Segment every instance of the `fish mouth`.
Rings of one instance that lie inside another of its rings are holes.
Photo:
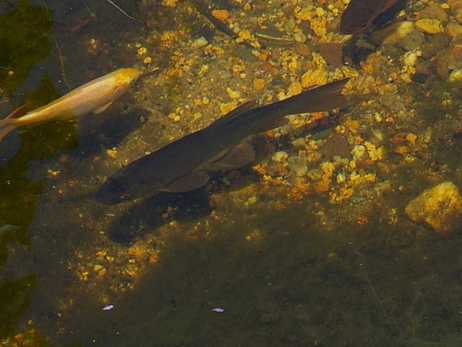
[[[131,195],[126,192],[126,188],[121,184],[115,180],[109,179],[96,191],[94,195],[94,199],[98,202],[107,205],[111,205],[118,204],[129,199]]]
[[[341,22],[339,29],[340,33],[344,34],[345,35],[350,35],[354,33],[355,31],[355,30],[342,23]]]
[[[146,77],[150,77],[158,74],[160,69],[157,67],[153,69],[152,70],[143,72],[139,75],[138,80],[145,79]]]

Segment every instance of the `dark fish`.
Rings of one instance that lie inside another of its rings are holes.
[[[247,102],[205,128],[182,138],[165,146],[157,151],[136,160],[109,177],[96,193],[96,199],[102,203],[115,204],[127,200],[152,195],[160,191],[181,192],[190,191],[204,186],[209,181],[209,173],[217,170],[241,167],[251,162],[256,154],[245,140],[256,134],[266,131],[279,126],[282,118],[288,115],[301,113],[325,111],[347,105],[348,99],[340,93],[348,79],[344,79],[310,90],[284,100],[267,105],[255,107],[255,102]]]
[[[343,34],[349,34],[354,35],[362,33],[368,30],[374,25],[378,18],[385,14],[387,12],[397,7],[401,8],[404,4],[406,0],[351,0],[351,1],[343,13],[341,18],[340,31]]]

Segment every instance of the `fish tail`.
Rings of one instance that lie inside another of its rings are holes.
[[[28,106],[26,101],[26,103],[18,107],[9,114],[2,120],[4,120],[12,118],[16,118],[17,117],[25,114],[26,113],[25,111]]]
[[[312,89],[308,90],[279,102],[272,105],[275,106],[282,116],[301,113],[306,113],[328,111],[335,108],[346,106],[349,102],[347,97],[341,94],[342,89],[349,80],[349,78],[329,83],[325,85]]]
[[[18,126],[14,123],[15,119],[8,119],[10,118],[6,119],[0,120],[0,142],[12,131]]]

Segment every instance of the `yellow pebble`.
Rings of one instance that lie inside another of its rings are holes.
[[[422,32],[429,34],[435,34],[443,32],[444,30],[443,26],[440,20],[436,19],[425,18],[417,20],[415,24],[417,29]]]
[[[312,87],[318,85],[322,85],[327,83],[328,76],[326,70],[321,68],[319,68],[315,70],[310,70],[303,74],[301,80],[301,84],[303,88],[307,88]]]
[[[220,109],[222,115],[227,114],[232,111],[232,110],[236,108],[237,104],[233,101],[234,102],[224,103],[220,104]]]
[[[411,145],[415,145],[417,137],[415,134],[411,133],[410,133],[406,135],[406,139]]]
[[[243,30],[239,32],[239,38],[243,40],[250,40],[252,36],[251,35],[250,31],[246,30]]]
[[[239,99],[241,95],[240,94],[238,91],[235,91],[230,88],[227,88],[226,91],[228,95],[231,99]]]
[[[170,7],[176,7],[177,3],[178,0],[163,0],[162,3],[163,6]]]
[[[117,157],[117,153],[118,153],[116,148],[112,148],[114,149],[109,149],[105,152],[109,155],[108,156],[114,159]]]
[[[288,96],[291,96],[296,95],[301,93],[303,89],[302,90],[302,85],[298,82],[293,82],[289,87],[287,93]]]

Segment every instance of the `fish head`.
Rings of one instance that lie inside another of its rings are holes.
[[[115,71],[111,74],[111,83],[112,83],[109,103],[105,103],[103,106],[111,103],[125,93],[132,84],[142,75],[142,71],[138,69],[134,68],[122,68]]]
[[[127,87],[129,86],[137,80],[143,73],[142,71],[136,68],[122,68],[118,70],[117,69],[115,76],[117,85],[123,87]]]
[[[123,183],[118,180],[114,178],[108,178],[106,182],[95,192],[94,198],[99,202],[108,205],[112,205],[117,204],[130,199],[130,195],[127,188]]]

